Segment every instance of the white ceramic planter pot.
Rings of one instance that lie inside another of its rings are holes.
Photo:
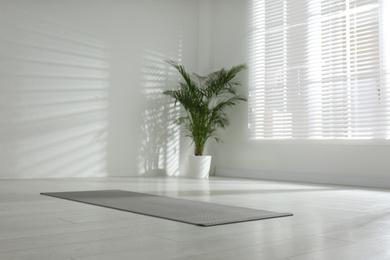
[[[189,158],[190,173],[190,177],[197,178],[208,178],[210,169],[211,161],[212,156],[198,156],[190,155]]]

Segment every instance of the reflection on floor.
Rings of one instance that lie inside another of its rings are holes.
[[[385,190],[338,186],[223,178],[212,178],[205,180],[171,177],[130,177],[128,178],[96,178],[5,180],[0,180],[0,259],[71,259],[75,260],[126,259],[278,259],[303,260],[328,259],[390,259],[390,190]],[[223,204],[294,213],[294,217],[256,221],[205,228],[177,222],[98,207],[39,195],[40,192],[95,190],[99,189],[120,189]]]

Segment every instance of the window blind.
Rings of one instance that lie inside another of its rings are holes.
[[[250,138],[255,139],[283,139],[288,138],[309,139],[390,139],[390,125],[388,93],[389,89],[388,82],[389,66],[386,62],[388,41],[384,21],[387,0],[252,0],[252,30],[250,51],[249,128]]]

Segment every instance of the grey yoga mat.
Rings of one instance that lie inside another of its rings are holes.
[[[43,195],[50,196],[80,202],[109,208],[152,216],[182,222],[202,226],[210,226],[257,220],[289,216],[294,215],[290,213],[280,213],[269,211],[240,207],[204,202],[141,193],[119,190],[96,190],[94,191],[60,192],[46,193],[40,193]]]

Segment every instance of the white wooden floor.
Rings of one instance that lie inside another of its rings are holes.
[[[330,260],[390,259],[390,190],[381,190],[335,186],[314,185],[293,183],[238,179],[214,178],[207,180],[167,177],[134,177],[129,178],[57,179],[23,180],[0,180],[0,259],[10,260],[17,259],[40,260],[71,259],[75,260],[162,259],[241,259],[271,260],[276,259],[303,260],[332,259]],[[293,217],[280,218],[211,227],[202,227],[125,212],[39,195],[40,192],[91,190],[99,189],[120,189],[232,205],[275,211],[294,213]]]

